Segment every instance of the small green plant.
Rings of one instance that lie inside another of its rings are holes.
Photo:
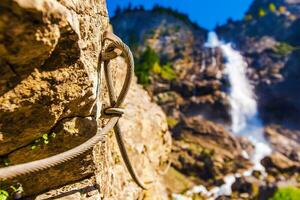
[[[3,190],[0,189],[0,200],[7,200],[9,196],[9,193],[7,191]]]
[[[283,42],[279,43],[275,46],[275,52],[280,55],[285,56],[296,50],[299,50],[299,47],[295,47],[287,43]]]
[[[17,184],[16,188],[15,186],[10,186],[10,187],[13,191],[15,193],[22,193],[24,191],[22,185],[21,184]]]
[[[35,150],[37,147],[42,145],[45,144],[45,145],[49,144],[50,140],[50,139],[54,139],[56,136],[56,134],[54,133],[49,134],[45,133],[46,134],[42,134],[42,137],[37,139],[33,142],[31,146],[31,150]]]
[[[156,63],[152,66],[151,70],[154,74],[158,74],[159,75],[164,79],[169,80],[174,80],[176,77],[176,75],[171,65],[170,64],[166,64],[162,66],[158,63]]]
[[[167,117],[167,123],[170,128],[171,128],[175,127],[178,123],[178,120],[174,119],[176,118],[171,117]]]
[[[162,69],[160,75],[163,78],[169,80],[174,80],[176,77],[176,75],[171,65],[169,63],[164,65],[163,64]]]
[[[33,144],[31,146],[31,150],[35,150],[36,148],[42,144],[40,137],[39,139],[34,140]]]
[[[277,10],[276,5],[274,3],[270,3],[269,6],[269,10],[272,12],[276,12]]]
[[[295,187],[282,187],[284,188],[279,188],[275,193],[273,197],[268,200],[299,200],[300,196],[300,189]]]
[[[44,144],[48,144],[49,143],[49,139],[48,134],[43,134],[42,136]]]
[[[259,8],[258,15],[260,17],[264,17],[266,15],[266,11],[262,8]]]

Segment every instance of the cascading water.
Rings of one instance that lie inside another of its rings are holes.
[[[263,135],[263,124],[259,116],[255,95],[253,91],[253,87],[250,83],[246,75],[247,65],[240,53],[232,48],[231,44],[225,44],[219,41],[217,36],[215,32],[210,32],[206,46],[212,48],[219,47],[223,54],[226,59],[225,68],[225,72],[228,76],[230,85],[230,90],[229,97],[231,109],[231,113],[232,123],[231,128],[232,132],[236,135],[247,137],[251,141],[255,147],[255,151],[251,157],[251,159],[254,164],[254,170],[264,171],[264,167],[259,163],[263,158],[271,153],[271,149],[269,145],[266,141]]]
[[[215,32],[209,32],[208,40],[205,46],[209,48],[220,48],[226,60],[225,67],[225,72],[228,76],[230,87],[229,98],[231,109],[230,113],[232,121],[231,130],[236,136],[243,136],[249,139],[255,147],[253,155],[249,156],[245,154],[245,157],[249,157],[254,164],[253,168],[242,174],[244,176],[250,176],[255,169],[265,175],[265,170],[260,162],[263,158],[271,153],[271,149],[269,145],[265,140],[263,134],[263,124],[259,116],[256,99],[253,91],[253,87],[247,78],[246,74],[247,64],[240,53],[232,48],[231,44],[226,44],[220,41]],[[231,186],[235,181],[236,177],[240,177],[241,174],[227,175],[224,179],[225,184],[219,187],[217,187],[209,191],[203,186],[196,186],[185,194],[190,195],[194,193],[203,193],[214,199],[222,195],[231,195]]]

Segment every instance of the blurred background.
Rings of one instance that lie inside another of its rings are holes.
[[[139,0],[126,0],[122,1],[112,0],[107,2],[108,9],[109,13],[114,15],[117,8],[119,7],[124,9],[130,5],[134,7],[142,6],[146,9],[152,9],[155,5],[159,5],[166,8],[171,8],[180,12],[188,15],[191,20],[197,23],[201,26],[210,30],[214,29],[217,24],[225,24],[228,19],[239,20],[243,18],[245,13],[248,9],[253,0],[238,0],[224,1],[220,0],[208,1],[200,1],[190,0],[184,1],[158,0],[145,1]]]
[[[231,0],[227,1],[217,0],[204,1],[192,0],[153,0],[149,1],[135,0],[107,0],[108,8],[114,32],[129,45],[134,54],[136,66],[135,71],[138,83],[146,89],[154,102],[161,106],[167,117],[170,131],[174,140],[171,156],[172,165],[164,179],[174,199],[300,199],[300,135],[299,104],[300,91],[300,0]]]

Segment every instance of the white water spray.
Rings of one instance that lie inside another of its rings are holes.
[[[242,56],[238,51],[233,49],[230,43],[226,44],[220,41],[215,32],[210,32],[208,38],[208,40],[205,46],[211,48],[219,47],[226,59],[225,68],[225,72],[228,76],[230,85],[230,90],[229,97],[231,109],[230,113],[232,121],[231,130],[236,136],[243,136],[249,139],[255,147],[253,155],[249,156],[244,152],[246,158],[250,158],[254,165],[253,168],[243,173],[242,176],[250,176],[255,169],[265,175],[265,170],[260,162],[263,158],[271,153],[271,149],[269,145],[266,141],[263,135],[263,124],[259,116],[256,99],[253,91],[253,87],[250,83],[246,75],[247,65]],[[209,191],[208,191],[202,186],[197,186],[187,192],[188,196],[194,193],[202,193],[214,199],[222,195],[231,195],[231,187],[237,177],[241,177],[241,174],[232,174],[234,175],[229,175],[224,178],[224,184]]]
[[[251,141],[255,147],[255,151],[251,158],[254,165],[254,170],[264,171],[264,167],[259,163],[263,158],[271,153],[271,149],[269,145],[266,141],[263,135],[263,124],[259,116],[258,110],[253,87],[250,83],[246,75],[247,65],[242,56],[238,51],[233,49],[230,43],[229,44],[225,44],[219,41],[217,35],[213,32],[209,33],[208,41],[205,46],[213,48],[218,47],[222,50],[223,55],[226,59],[225,68],[225,72],[228,76],[230,84],[230,92],[229,97],[231,109],[231,113],[232,123],[231,128],[232,132],[236,135],[247,137]]]

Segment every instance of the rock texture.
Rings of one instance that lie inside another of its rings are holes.
[[[101,111],[101,104],[107,105],[107,92],[102,83],[101,98],[99,104],[95,104],[98,80],[97,73],[98,57],[102,48],[101,39],[104,31],[109,28],[109,21],[105,1],[33,0],[5,0],[0,2],[0,75],[0,166],[13,165],[47,157],[65,151],[82,143],[95,134],[97,127],[95,115]],[[165,162],[170,146],[170,140],[167,128],[165,115],[157,106],[152,103],[147,95],[137,84],[133,83],[132,90],[125,105],[128,110],[121,121],[129,151],[137,170],[146,181],[154,181],[153,190],[144,193],[133,183],[124,166],[113,138],[110,137],[91,151],[66,163],[47,170],[17,178],[13,180],[2,182],[0,187],[4,189],[21,182],[24,190],[23,196],[30,196],[88,178],[80,185],[99,189],[94,195],[108,199],[130,199],[142,196],[152,198],[166,197],[166,193],[157,171]],[[124,71],[125,63],[120,59],[114,63],[115,80],[121,80],[125,73],[117,72],[117,67]],[[58,194],[66,198],[77,184],[52,192],[52,196]],[[73,199],[81,199],[86,197],[76,195],[67,197]],[[121,82],[116,81],[116,87],[120,88]]]
[[[225,41],[234,41],[237,47],[243,54],[246,59],[248,64],[251,69],[248,72],[249,76],[257,85],[257,94],[262,117],[266,123],[278,123],[283,125],[298,126],[299,122],[299,116],[300,106],[298,101],[299,97],[299,52],[298,47],[300,43],[299,36],[299,22],[300,24],[299,14],[300,2],[296,0],[265,0],[261,1],[254,1],[246,15],[245,20],[235,21],[231,21],[225,25],[215,29]],[[269,5],[274,4],[277,10],[271,10]],[[265,14],[260,16],[259,11],[263,9]]]
[[[143,90],[141,86],[134,83],[131,87],[127,98],[124,103],[125,111],[124,117],[120,120],[122,132],[126,141],[126,145],[133,164],[136,168],[137,173],[141,176],[142,180],[147,183],[151,183],[151,189],[141,193],[141,189],[136,186],[127,172],[119,153],[118,147],[113,138],[111,138],[105,143],[100,145],[95,152],[95,159],[97,171],[96,177],[102,191],[108,199],[151,199],[167,199],[167,193],[162,181],[162,177],[159,175],[161,171],[164,171],[169,154],[171,150],[171,139],[166,121],[166,116],[156,104],[152,103],[147,93]],[[116,80],[121,80],[117,77],[124,77],[124,67],[121,72],[116,74]],[[116,82],[117,88],[120,88],[122,81]],[[120,65],[121,61],[114,63],[119,67],[125,65]],[[103,155],[103,150],[108,152]],[[107,183],[110,183],[107,188]]]
[[[228,102],[229,84],[223,65],[226,61],[219,48],[209,49],[205,47],[205,43],[207,31],[192,24],[185,15],[173,10],[157,6],[150,10],[129,7],[118,11],[112,19],[112,23],[116,32],[132,46],[136,59],[141,61],[140,70],[148,76],[151,84],[144,84],[152,98],[161,106],[168,117],[168,124],[172,132],[174,142],[172,156],[173,163],[166,179],[168,189],[177,193],[183,193],[194,184],[201,184],[209,187],[221,185],[224,174],[237,172],[250,167],[249,163],[242,156],[247,157],[243,149],[251,156],[255,147],[249,141],[242,137],[233,137],[228,130],[230,123],[230,107]],[[247,74],[251,82],[255,86],[260,115],[266,127],[265,136],[272,146],[274,153],[262,161],[269,175],[265,180],[259,172],[255,171],[249,180],[239,179],[235,185],[232,199],[267,199],[272,195],[277,186],[299,184],[298,172],[299,160],[299,100],[299,57],[299,34],[299,12],[300,4],[299,0],[261,0],[253,2],[246,14],[244,20],[234,21],[229,19],[225,25],[216,28],[219,37],[226,42],[232,42],[232,46],[241,53],[248,65]],[[162,68],[171,65],[177,77],[168,79],[159,74],[155,62]],[[144,64],[149,65],[154,60],[153,65],[148,72]],[[231,197],[221,197],[218,199],[228,199]]]
[[[211,119],[217,118],[221,121],[229,122],[228,107],[228,100],[223,86],[227,84],[223,74],[223,58],[219,49],[209,49],[204,47],[208,31],[192,23],[185,15],[166,8],[155,7],[151,10],[146,10],[135,8],[128,10],[124,10],[112,18],[112,23],[115,32],[131,46],[138,62],[148,48],[152,49],[157,55],[161,65],[169,64],[172,68],[177,76],[173,79],[168,79],[158,75],[154,72],[150,73],[151,84],[145,86],[147,90],[157,103],[161,106],[169,117],[180,121],[179,111],[183,112],[187,115],[203,115]]]
[[[216,184],[221,183],[224,175],[244,170],[251,166],[251,163],[245,159],[242,155],[241,143],[231,135],[231,133],[227,131],[219,124],[197,117],[184,118],[184,124],[179,124],[177,128],[180,132],[174,141],[172,157],[174,168],[184,174],[195,183],[210,186]]]

